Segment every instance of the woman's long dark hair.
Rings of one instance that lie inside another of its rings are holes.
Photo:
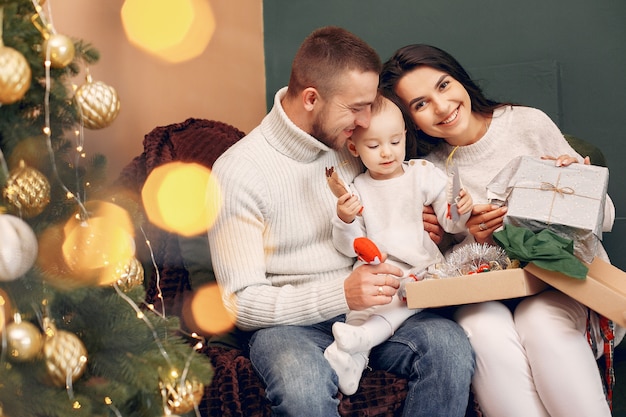
[[[405,106],[397,95],[395,89],[401,78],[418,67],[427,66],[446,73],[462,84],[467,91],[471,100],[471,111],[490,117],[493,110],[506,104],[486,98],[481,89],[471,78],[466,71],[455,58],[448,53],[436,47],[424,44],[412,44],[398,49],[391,58],[383,64],[379,87],[383,94],[397,105],[402,110],[407,130],[407,158],[424,156],[442,144],[443,140],[428,135],[417,128]]]

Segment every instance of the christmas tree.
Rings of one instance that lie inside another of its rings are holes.
[[[0,416],[150,416],[198,414],[197,405],[213,374],[208,358],[198,353],[200,344],[193,345],[195,336],[182,334],[178,318],[169,316],[144,303],[143,267],[134,256],[142,218],[133,200],[106,187],[104,175],[105,157],[89,154],[85,138],[90,129],[104,129],[114,121],[121,106],[114,88],[91,78],[88,69],[99,60],[98,51],[87,43],[59,33],[49,22],[50,6],[36,0],[0,0],[0,190],[0,325],[2,340],[0,346]],[[85,83],[75,89],[72,80],[85,73]]]

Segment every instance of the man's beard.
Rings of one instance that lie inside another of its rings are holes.
[[[338,150],[342,148],[345,143],[340,143],[338,136],[334,136],[329,133],[325,128],[323,121],[322,121],[325,115],[321,113],[315,120],[312,125],[310,134],[318,140],[327,146],[333,149]]]

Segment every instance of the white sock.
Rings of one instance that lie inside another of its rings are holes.
[[[338,348],[350,354],[369,351],[373,347],[371,337],[367,328],[362,326],[356,326],[340,322],[333,323],[332,329],[333,335],[338,346]]]
[[[350,354],[344,351],[340,350],[336,342],[334,342],[325,350],[324,355],[338,376],[338,381],[339,389],[346,395],[352,395],[357,391],[362,374],[368,362],[368,357],[366,352],[362,352],[354,354]]]

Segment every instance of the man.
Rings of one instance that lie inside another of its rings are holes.
[[[222,207],[216,223],[208,234],[214,268],[227,307],[236,315],[238,327],[253,332],[250,341],[250,359],[266,386],[266,394],[277,416],[338,416],[337,377],[323,355],[325,349],[333,340],[331,328],[334,321],[343,320],[345,312],[389,303],[399,285],[400,269],[387,264],[361,266],[353,270],[354,259],[343,256],[334,249],[331,233],[331,219],[336,208],[336,198],[327,186],[325,174],[326,167],[334,167],[344,181],[350,183],[362,170],[360,162],[349,154],[345,145],[356,126],[368,127],[382,63],[377,53],[361,39],[341,28],[325,27],[315,31],[306,38],[294,58],[289,86],[277,92],[273,108],[257,128],[222,155],[213,167],[222,189]],[[371,351],[370,366],[410,378],[409,391],[404,409],[405,416],[450,417],[464,416],[474,364],[469,343],[458,324],[428,312],[413,315],[388,341]]]

